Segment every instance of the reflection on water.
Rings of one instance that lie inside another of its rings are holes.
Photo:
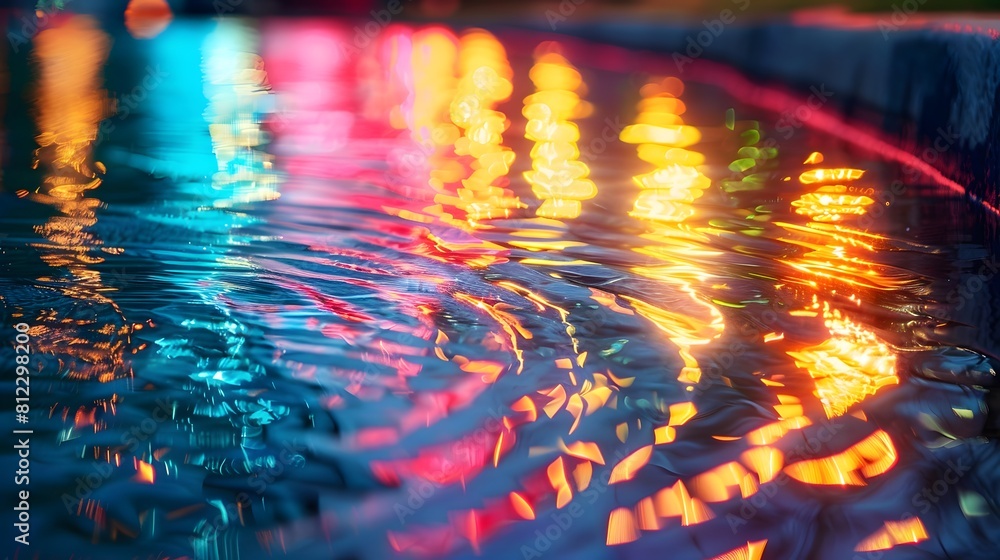
[[[888,289],[889,283],[876,284],[879,274],[878,265],[854,256],[863,251],[874,252],[874,247],[865,243],[868,234],[850,227],[851,219],[864,215],[874,200],[867,195],[874,194],[874,188],[856,188],[855,182],[863,177],[865,170],[849,168],[815,168],[800,173],[798,183],[811,190],[792,202],[795,212],[811,219],[804,225],[777,223],[791,232],[818,230],[826,234],[824,244],[790,240],[812,250],[788,262],[797,270],[809,274],[805,282],[814,288],[818,285],[814,278],[837,282],[846,280],[852,289],[862,286],[877,289]],[[821,315],[831,337],[820,344],[788,352],[796,361],[797,366],[806,368],[816,381],[816,393],[829,417],[844,415],[854,405],[884,386],[898,383],[895,355],[886,342],[868,328],[857,324],[824,300]],[[806,160],[805,164],[821,164],[823,155],[815,151]],[[848,299],[857,303],[874,298],[863,293],[851,294]],[[804,313],[820,314],[820,304],[815,295],[812,304]],[[832,229],[827,225],[833,221],[839,224]]]
[[[45,170],[42,185],[28,197],[51,206],[59,212],[34,229],[46,241],[35,244],[41,260],[54,269],[38,278],[38,282],[83,303],[45,317],[45,323],[32,331],[43,351],[65,353],[74,361],[63,370],[71,377],[107,381],[128,372],[123,359],[130,329],[110,294],[114,289],[106,286],[96,266],[105,261],[102,255],[120,253],[123,249],[106,245],[93,231],[101,201],[88,195],[100,186],[105,166],[91,157],[100,121],[111,114],[113,105],[101,85],[101,73],[110,45],[109,37],[87,16],[74,16],[60,26],[44,30],[37,35],[33,52],[38,67],[38,90],[36,98],[37,125],[39,132],[33,165]]]
[[[232,189],[232,195],[214,198],[217,206],[228,206],[234,203],[269,200],[278,197],[277,177],[273,169],[273,157],[260,147],[267,143],[266,133],[261,126],[261,115],[269,110],[270,87],[262,58],[257,54],[256,31],[242,27],[242,23],[225,20],[206,39],[204,51],[205,96],[210,102],[205,116],[209,121],[209,130],[218,164],[218,172],[213,176],[212,185],[214,189]]]
[[[454,155],[472,158],[470,175],[461,181],[462,187],[458,191],[457,207],[465,211],[468,220],[473,223],[486,219],[508,215],[509,209],[520,207],[520,202],[506,189],[507,181],[506,177],[514,160],[514,152],[503,144],[503,133],[509,125],[505,113],[495,110],[495,106],[509,98],[512,90],[511,71],[504,48],[491,33],[472,31],[463,36],[460,44],[459,65],[460,77],[455,96],[450,105],[451,121],[462,130],[462,136],[454,141]]]
[[[100,121],[116,114],[101,81],[108,56],[116,64],[110,38],[84,17],[39,33],[33,47],[41,188],[18,195],[43,211],[28,245],[39,270],[4,298],[37,342],[39,388],[32,418],[37,453],[60,461],[38,467],[55,500],[36,503],[51,541],[38,544],[49,559],[85,550],[91,555],[183,558],[638,557],[669,552],[675,558],[846,558],[874,551],[890,557],[970,557],[991,540],[994,443],[983,439],[984,391],[962,381],[966,364],[978,364],[974,386],[990,383],[992,362],[968,349],[934,345],[942,322],[925,314],[945,279],[921,264],[950,250],[906,239],[916,198],[897,201],[876,229],[857,225],[878,205],[893,168],[802,129],[792,145],[763,142],[773,115],[740,107],[705,85],[593,67],[585,44],[514,40],[479,29],[389,26],[362,49],[340,21],[221,21],[205,27],[137,25],[135,9],[163,15],[155,2],[134,2],[131,34],[150,38],[148,57],[202,83],[189,91],[150,91],[144,141],[112,136],[108,153],[128,153],[109,171],[93,157]],[[626,110],[620,146],[583,163],[579,147],[595,123]],[[913,499],[959,462],[967,467],[933,508]],[[146,177],[155,161],[176,164],[186,175]],[[165,106],[190,113],[181,143]],[[208,154],[214,166],[202,177],[193,171]]]
[[[884,341],[879,339],[872,331],[856,324],[836,309],[832,310],[825,301],[822,313],[825,325],[829,329],[831,337],[820,344],[788,352],[796,361],[796,366],[806,368],[816,381],[816,394],[822,401],[828,417],[844,415],[852,405],[875,393],[881,387],[898,383],[895,355]],[[811,307],[818,310],[818,302]]]
[[[690,297],[691,302],[684,310],[666,310],[633,297],[625,297],[641,315],[645,316],[670,335],[670,340],[679,347],[684,364],[678,377],[680,383],[697,384],[701,378],[701,370],[691,352],[692,345],[704,345],[720,335],[725,327],[723,317],[714,306],[704,301],[694,290],[693,283],[705,283],[713,277],[703,265],[704,259],[720,255],[718,251],[705,248],[708,236],[685,222],[696,214],[693,202],[701,197],[711,182],[697,167],[706,161],[702,153],[690,148],[701,140],[702,134],[697,127],[685,125],[682,116],[686,108],[680,97],[684,88],[683,82],[673,76],[646,83],[641,89],[636,123],[623,129],[620,137],[624,142],[637,145],[639,158],[656,166],[653,171],[634,176],[633,180],[640,188],[631,215],[651,223],[651,231],[641,237],[655,243],[633,249],[664,264],[632,268],[634,272],[676,286]],[[673,429],[669,426],[663,439],[673,440]]]
[[[525,98],[523,114],[526,119],[525,132],[526,138],[535,142],[531,152],[532,170],[524,173],[524,178],[530,184],[535,196],[543,202],[536,210],[536,216],[550,218],[577,218],[581,212],[581,201],[593,198],[597,193],[597,187],[588,177],[590,171],[585,163],[579,161],[579,129],[572,120],[589,116],[592,107],[580,99],[580,93],[585,92],[585,86],[579,73],[560,53],[557,44],[545,43],[536,48],[535,63],[528,74],[536,89],[535,93]]]
[[[905,521],[887,521],[883,527],[860,543],[855,549],[860,552],[868,552],[886,550],[890,549],[899,544],[917,543],[928,538],[926,530],[918,518],[911,518]]]
[[[702,134],[697,127],[685,125],[682,116],[687,108],[680,98],[684,86],[678,78],[669,77],[645,85],[640,91],[643,98],[639,105],[636,123],[625,128],[621,134],[622,141],[638,145],[639,158],[656,166],[653,171],[633,177],[634,182],[642,189],[632,212],[635,217],[666,222],[682,222],[695,214],[695,209],[691,204],[703,195],[711,181],[697,168],[706,160],[701,152],[686,149],[701,141]]]

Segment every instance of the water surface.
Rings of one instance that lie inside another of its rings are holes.
[[[991,558],[996,532],[996,443],[983,437],[996,341],[995,261],[988,211],[898,161],[817,129],[812,104],[776,115],[694,74],[678,75],[671,59],[527,33],[394,25],[359,43],[353,24],[329,20],[174,21],[160,36],[142,42],[78,16],[38,34],[29,55],[8,59],[13,84],[33,93],[7,101],[10,153],[3,176],[3,299],[8,321],[31,327],[31,411],[32,447],[32,545],[17,553],[23,558],[628,558],[667,553],[670,558]]]

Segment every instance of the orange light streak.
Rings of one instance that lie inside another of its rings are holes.
[[[905,520],[897,521],[886,521],[882,528],[860,542],[854,550],[860,552],[867,552],[887,550],[901,544],[914,544],[928,539],[929,536],[921,520],[917,517],[912,517]]]

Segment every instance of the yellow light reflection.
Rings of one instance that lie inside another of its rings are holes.
[[[80,206],[77,202],[84,197],[85,191],[96,188],[101,182],[96,171],[103,171],[103,165],[90,159],[93,144],[96,140],[100,121],[112,113],[112,104],[101,84],[101,73],[110,45],[107,35],[98,29],[92,19],[78,15],[59,28],[44,30],[36,36],[34,55],[38,61],[40,73],[37,103],[39,110],[37,121],[40,132],[37,138],[39,146],[35,153],[34,166],[49,165],[53,170],[39,191],[60,205]]]
[[[793,429],[800,429],[813,424],[805,415],[786,419],[761,427],[750,432],[746,435],[748,442],[754,445],[769,445],[774,443]]]
[[[414,141],[433,148],[453,142],[457,139],[459,132],[448,118],[451,103],[456,95],[458,84],[457,74],[459,50],[458,39],[449,31],[438,28],[416,31],[411,37],[412,45],[410,65],[412,72],[412,95],[408,96],[411,104],[404,104],[403,110]]]
[[[691,496],[682,481],[678,481],[672,486],[661,490],[654,496],[654,503],[657,515],[661,517],[680,517],[682,526],[689,526],[697,524],[713,519],[715,516],[702,500]]]
[[[766,539],[758,541],[752,541],[741,547],[720,556],[715,557],[713,560],[761,560],[767,541]]]
[[[518,336],[529,341],[533,336],[531,332],[525,329],[515,316],[503,310],[504,305],[500,303],[492,305],[468,295],[456,292],[455,298],[485,312],[493,318],[501,327],[507,335],[510,342],[510,348],[518,360],[518,374],[524,369],[523,352],[518,346],[517,340]]]
[[[587,165],[579,160],[579,130],[574,120],[588,115],[592,108],[579,97],[586,89],[578,70],[560,53],[557,43],[544,43],[536,49],[534,66],[528,74],[537,91],[524,99],[523,115],[527,118],[525,137],[535,142],[531,152],[532,170],[525,172],[524,177],[542,203],[536,210],[536,216],[555,219],[576,218],[582,213],[582,201],[592,199],[597,193],[597,186],[588,178],[590,171]]]
[[[543,311],[546,309],[551,309],[557,312],[560,318],[562,323],[566,328],[566,332],[570,339],[574,353],[578,362],[582,360],[579,352],[578,341],[575,337],[576,327],[568,321],[569,311],[552,303],[542,296],[528,289],[509,281],[499,281],[497,285],[525,297],[535,303],[539,311]],[[572,369],[571,366],[562,369]],[[583,356],[585,360],[586,352]]]
[[[668,335],[669,340],[680,347],[679,354],[684,363],[678,379],[685,383],[694,384],[700,380],[701,372],[699,364],[691,353],[691,347],[706,344],[721,335],[724,329],[724,320],[720,312],[713,306],[699,300],[687,283],[682,283],[682,288],[689,294],[696,309],[680,311],[671,311],[628,296],[622,297],[634,307],[637,313],[651,321]],[[676,278],[665,276],[665,281],[676,282]],[[696,316],[695,311],[700,312]]]
[[[824,156],[819,152],[812,152],[803,163],[810,164],[816,164],[824,162]]]
[[[137,471],[134,479],[140,483],[153,484],[155,480],[155,471],[153,465],[144,461],[136,459],[135,464]]]
[[[708,503],[727,501],[738,493],[742,493],[746,487],[745,481],[749,473],[740,463],[733,461],[709,470],[693,478],[691,482],[692,492]]]
[[[895,465],[897,458],[896,450],[888,434],[882,430],[878,431],[842,452],[826,458],[806,460],[787,466],[784,470],[790,477],[801,482],[819,485],[861,486],[866,484],[865,480],[885,473]]]
[[[874,203],[873,199],[863,194],[852,194],[848,192],[848,187],[844,185],[827,185],[819,188],[812,193],[803,194],[798,200],[792,202],[792,206],[796,208],[796,213],[804,215],[817,222],[834,222],[841,221],[845,215],[861,216],[867,212],[867,207]]]
[[[510,70],[503,47],[486,31],[471,30],[460,39],[447,29],[435,26],[411,33],[400,28],[389,32],[367,62],[375,70],[368,72],[373,92],[366,100],[366,115],[373,119],[384,119],[387,112],[389,124],[396,129],[407,130],[414,144],[405,148],[400,205],[381,206],[386,213],[421,224],[443,223],[450,227],[432,232],[421,228],[423,240],[420,252],[427,257],[444,262],[459,262],[470,267],[481,268],[505,261],[501,246],[479,239],[472,230],[488,227],[481,220],[505,217],[510,209],[522,206],[506,187],[507,169],[513,160],[513,152],[502,144],[502,133],[508,125],[505,116],[493,107],[510,95]],[[405,196],[411,192],[420,193],[421,184],[433,190],[433,205],[423,206],[422,197]]]
[[[462,188],[458,189],[457,198],[440,195],[434,200],[453,205],[465,211],[468,221],[473,225],[480,220],[507,217],[512,209],[524,206],[506,187],[508,181],[507,176],[515,157],[514,151],[503,144],[503,134],[510,124],[505,114],[494,108],[510,97],[513,87],[511,82],[512,72],[503,47],[493,35],[483,30],[474,30],[462,35],[459,46],[459,68],[461,76],[450,109],[451,120],[461,131],[461,137],[455,140],[454,154],[472,158],[471,175],[461,181]]]
[[[701,141],[702,134],[697,128],[683,124],[682,115],[687,108],[679,98],[684,85],[674,77],[662,80],[650,82],[641,91],[643,98],[638,105],[639,113],[636,123],[623,129],[620,136],[623,142],[637,144],[640,158],[657,166],[654,171],[634,177],[635,183],[642,189],[631,214],[639,218],[667,222],[681,222],[693,215],[695,210],[689,205],[701,197],[711,181],[694,166],[704,163],[704,156],[699,152],[685,149]]]
[[[886,521],[882,528],[860,542],[854,550],[858,552],[868,552],[886,550],[890,549],[900,544],[913,544],[929,539],[928,534],[921,520],[917,517],[913,517],[898,521]]]
[[[813,190],[792,203],[796,213],[809,217],[810,222],[804,226],[780,222],[776,224],[796,236],[785,241],[809,249],[809,253],[784,261],[795,269],[811,276],[800,281],[813,288],[820,287],[815,278],[829,282],[844,283],[851,287],[893,291],[905,288],[915,282],[911,276],[893,272],[855,254],[863,252],[873,253],[880,238],[851,228],[840,223],[865,214],[873,203],[871,188],[855,186],[853,182],[863,177],[864,170],[847,167],[811,168],[799,174],[802,185],[812,185]],[[810,308],[793,312],[797,316],[822,316],[830,337],[822,343],[786,353],[795,359],[796,366],[806,369],[815,381],[815,393],[822,403],[827,416],[831,418],[843,415],[854,405],[886,386],[897,384],[896,358],[891,348],[871,330],[854,322],[838,310],[814,296]],[[813,165],[823,162],[823,155],[815,151],[806,159],[806,164]],[[852,293],[850,298],[860,303],[860,296]]]
[[[608,531],[606,540],[606,544],[610,546],[631,543],[639,538],[638,522],[632,510],[624,507],[614,509],[610,514],[608,522]]]
[[[694,403],[690,402],[682,402],[669,405],[669,415],[668,426],[672,427],[683,425],[697,414],[697,409]]]
[[[811,219],[805,226],[781,222],[775,224],[795,235],[783,241],[810,250],[799,257],[782,262],[815,278],[832,283],[845,283],[853,287],[892,291],[913,287],[914,280],[911,275],[882,266],[864,257],[864,253],[874,253],[884,237],[860,231],[845,224],[848,220],[865,215],[874,201],[874,188],[852,184],[864,175],[864,170],[851,168],[814,168],[801,173],[800,182],[804,185],[814,185],[812,192],[805,193],[792,203],[796,213]],[[812,153],[805,163],[824,161],[820,153]],[[818,287],[818,281],[808,278],[800,281],[812,287]]]
[[[572,498],[572,489],[566,476],[566,472],[563,458],[559,457],[547,467],[547,475],[551,485],[557,493],[557,497],[556,504],[557,508],[563,508]]]
[[[96,379],[105,382],[128,373],[123,356],[133,327],[127,325],[120,309],[107,295],[111,291],[93,265],[104,262],[103,254],[120,254],[120,248],[106,246],[91,230],[97,221],[96,209],[103,203],[87,194],[100,186],[104,165],[92,160],[92,147],[97,138],[99,123],[113,112],[113,106],[101,84],[101,74],[110,46],[109,38],[89,16],[73,16],[60,26],[43,30],[36,36],[34,53],[39,75],[36,99],[39,148],[35,151],[33,165],[47,170],[41,185],[31,197],[61,212],[35,229],[46,241],[32,244],[40,252],[40,258],[60,274],[40,277],[40,282],[54,286],[68,297],[95,305],[95,316],[59,317],[58,312],[49,316],[47,322],[62,323],[54,326],[43,325],[31,332],[40,351],[71,357],[79,361],[66,367],[71,377]]]
[[[648,445],[639,449],[626,457],[619,463],[613,469],[610,477],[609,484],[613,484],[624,481],[631,480],[643,466],[647,464],[652,455],[653,445]]]
[[[99,187],[105,166],[91,159],[101,120],[113,114],[113,106],[102,86],[101,79],[111,40],[89,16],[72,16],[60,24],[41,31],[34,40],[33,56],[38,78],[35,98],[39,148],[34,153],[33,166],[45,170],[44,180],[31,198],[56,210],[57,214],[35,229],[45,241],[31,244],[52,269],[51,276],[40,276],[37,281],[72,299],[59,305],[45,306],[31,329],[32,353],[53,355],[59,362],[47,376],[107,383],[132,374],[125,357],[133,330],[138,330],[142,325],[129,325],[117,304],[109,296],[115,289],[107,286],[95,266],[105,261],[102,255],[122,253],[122,248],[106,246],[93,230],[102,201],[87,195]],[[80,436],[83,430],[98,432],[106,430],[121,398],[116,393],[80,406],[55,403],[49,408],[49,417],[65,424],[58,436],[60,443]],[[109,513],[94,500],[80,500],[75,515],[94,521],[95,538],[109,526]],[[153,484],[156,477],[153,457],[145,461],[133,457],[134,481],[141,484]],[[108,447],[90,446],[91,459],[106,462],[109,474],[112,466],[122,468],[122,456]],[[112,539],[120,526],[111,522]]]
[[[770,447],[763,446],[750,449],[741,454],[741,459],[746,466],[758,475],[759,484],[764,484],[773,480],[781,470],[784,463],[784,455],[780,450]]]
[[[853,405],[876,393],[880,388],[900,383],[896,373],[896,357],[887,344],[868,329],[855,323],[824,302],[822,311],[826,326],[832,336],[820,344],[787,353],[795,360],[796,366],[806,369],[815,381],[817,395],[821,401],[828,417],[832,418],[843,415]],[[815,303],[814,307],[818,309],[820,304]]]
[[[639,158],[653,165],[654,170],[632,177],[639,190],[630,216],[648,221],[651,230],[642,237],[652,243],[632,250],[654,260],[654,264],[633,267],[632,272],[676,287],[681,295],[680,301],[669,306],[652,304],[634,297],[623,296],[637,313],[656,324],[678,348],[683,365],[677,379],[683,384],[694,385],[701,381],[702,371],[692,349],[720,337],[725,327],[723,316],[715,306],[703,300],[692,286],[710,280],[712,276],[705,265],[707,259],[720,253],[709,248],[707,236],[683,223],[696,214],[693,204],[710,187],[711,181],[699,168],[705,161],[703,154],[692,147],[704,139],[700,129],[684,124],[685,104],[680,98],[685,86],[678,78],[668,77],[650,81],[640,89],[641,98],[635,123],[624,128],[620,136],[623,142],[636,144]],[[693,403],[683,401],[663,406],[669,413],[668,425],[654,427],[654,445],[670,445],[677,438],[677,427],[683,425],[698,412]]]
[[[512,505],[520,517],[527,520],[535,520],[535,514],[534,510],[525,498],[516,492],[511,492],[510,497]]]
[[[847,181],[852,181],[860,178],[864,175],[864,170],[851,168],[820,168],[801,173],[799,179],[802,184],[810,184],[820,182]],[[817,161],[811,156],[805,162]]]
[[[459,83],[458,75],[460,47],[458,38],[448,30],[436,27],[415,32],[412,36],[412,49],[408,68],[405,73],[412,76],[412,91],[402,106],[413,138],[427,156],[429,186],[439,194],[438,202],[450,200],[458,207],[464,209],[464,205],[448,193],[454,193],[457,185],[467,176],[467,170],[455,154],[455,145],[462,135],[462,131],[451,119],[451,105],[457,98]],[[465,222],[456,220],[441,207],[425,208],[426,212],[459,227],[466,226]],[[396,36],[397,41],[403,40],[401,36]]]

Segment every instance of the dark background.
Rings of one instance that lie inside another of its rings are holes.
[[[174,14],[244,14],[248,15],[299,14],[365,15],[386,5],[386,0],[166,0]],[[856,12],[891,12],[895,9],[916,9],[921,12],[999,11],[1000,5],[996,0],[751,0],[746,12],[762,14],[828,7],[837,7]],[[732,0],[562,0],[563,4],[574,7],[574,17],[606,17],[610,15],[671,18],[696,18],[715,14],[732,4]],[[540,17],[549,9],[558,10],[561,2],[556,0],[400,0],[405,7],[402,15],[411,19],[455,16]],[[68,10],[105,15],[124,12],[129,0],[7,0],[1,3],[20,11],[30,11],[38,8],[48,11]]]

